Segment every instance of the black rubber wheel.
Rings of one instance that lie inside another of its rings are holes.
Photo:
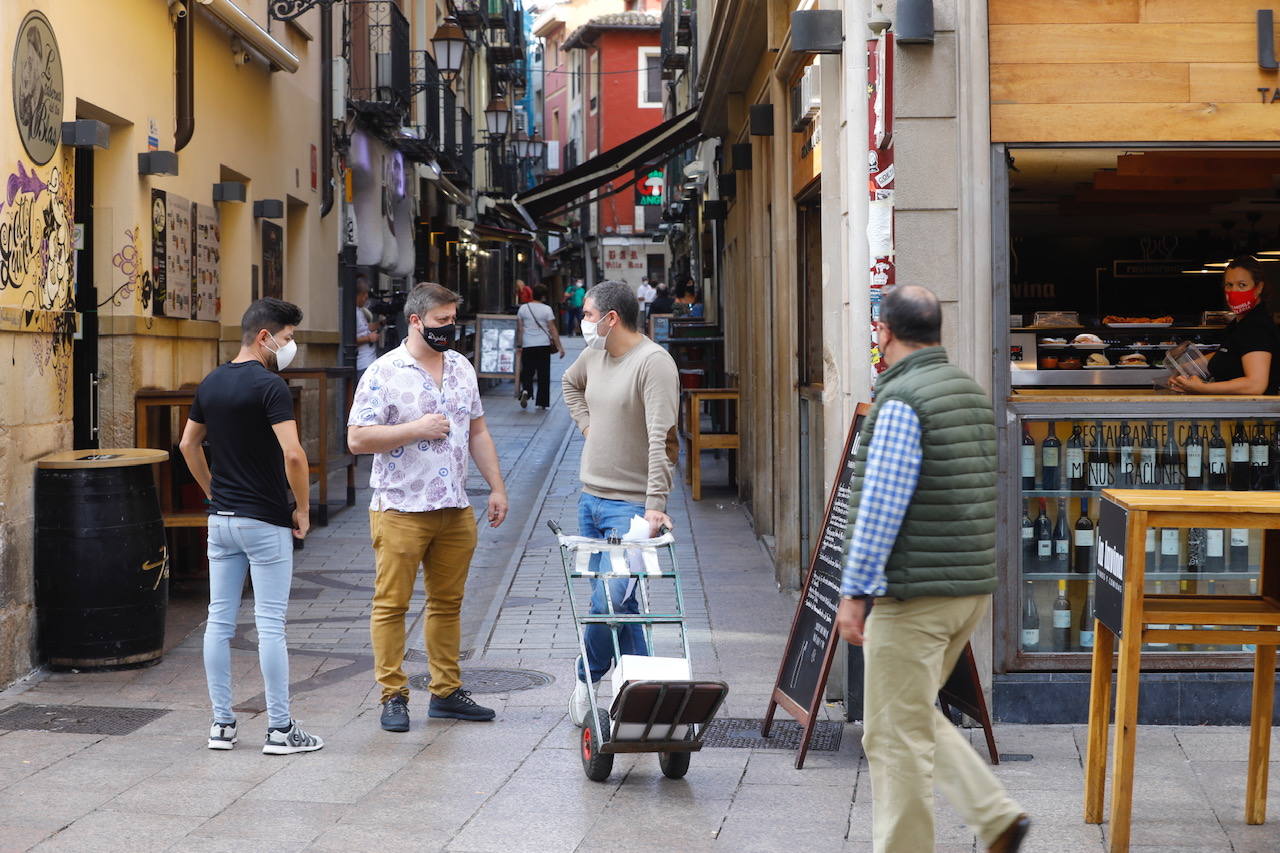
[[[692,754],[691,752],[661,752],[659,756],[660,768],[666,777],[672,779],[682,779],[686,774],[689,768]],[[685,735],[685,740],[692,740],[692,729]]]
[[[600,752],[600,745],[608,739],[610,732],[610,721],[606,711],[598,710],[598,716],[593,720],[589,714],[582,731],[580,745],[580,751],[584,771],[588,779],[598,782],[606,781],[611,773],[614,761],[614,754]]]

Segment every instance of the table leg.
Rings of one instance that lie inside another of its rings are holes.
[[[1119,641],[1119,653],[1115,717],[1116,727],[1114,738],[1114,764],[1110,834],[1110,853],[1125,853],[1129,850],[1132,811],[1133,783],[1136,743],[1141,641],[1141,631],[1139,622],[1136,630],[1126,630]],[[1126,629],[1136,620],[1125,619]]]
[[[1268,785],[1268,774],[1276,669],[1276,646],[1259,644],[1256,650],[1253,685],[1252,710],[1247,776],[1245,813],[1247,825],[1259,825],[1265,822]]]
[[[1085,800],[1084,819],[1086,823],[1099,824],[1103,821],[1106,779],[1107,747],[1110,719],[1112,665],[1115,643],[1115,637],[1111,630],[1095,619],[1095,643],[1093,651],[1085,771]]]

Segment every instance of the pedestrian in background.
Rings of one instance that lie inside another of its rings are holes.
[[[521,305],[526,304],[532,300],[533,296],[532,289],[521,279],[515,280],[515,292],[517,305]]]
[[[241,317],[242,345],[237,356],[208,375],[197,388],[180,444],[185,463],[211,503],[207,539],[210,597],[203,653],[213,719],[208,740],[209,749],[230,750],[238,740],[238,727],[232,707],[230,642],[235,633],[246,574],[251,575],[260,667],[265,691],[268,729],[263,748],[264,754],[288,754],[319,750],[324,741],[302,730],[290,715],[289,670],[285,625],[293,567],[292,538],[304,539],[309,529],[309,466],[300,443],[290,390],[278,372],[288,367],[296,353],[295,330],[304,316],[298,306],[270,297],[256,300]],[[214,464],[211,471],[202,446],[207,440]],[[290,489],[297,506],[289,508]]]
[[[985,392],[967,374],[950,364],[940,343],[941,309],[934,294],[921,286],[899,286],[884,294],[876,326],[879,348],[889,368],[877,380],[877,400],[864,422],[853,472],[849,530],[836,628],[843,639],[864,649],[864,750],[872,778],[873,848],[876,853],[920,853],[934,849],[933,789],[935,784],[991,852],[1008,853],[1019,850],[1030,822],[966,739],[935,706],[936,697],[987,609],[996,584],[995,557],[997,453],[993,410]]]
[[[541,410],[549,409],[550,402],[550,356],[553,349],[563,358],[565,353],[555,326],[553,310],[546,304],[547,290],[546,285],[538,284],[533,289],[533,301],[519,307],[517,314],[516,347],[521,350],[520,401],[521,408],[527,408],[528,402],[534,395],[534,383],[536,375],[536,407]]]
[[[679,399],[679,376],[671,355],[638,331],[638,303],[629,284],[609,280],[592,288],[585,297],[582,327],[587,347],[565,373],[562,382],[564,400],[585,441],[580,464],[579,532],[584,537],[603,538],[628,532],[632,517],[641,516],[648,522],[652,537],[664,526],[673,527],[666,506],[679,449],[675,430]],[[577,683],[568,705],[573,724],[582,726],[590,709],[591,693],[615,662],[609,626],[595,624],[585,627],[586,661],[576,663]],[[608,613],[605,594],[612,600],[615,613],[638,613],[634,578],[592,578],[591,614]],[[622,654],[649,655],[642,625],[619,625],[619,646]],[[592,571],[599,572],[600,553],[592,556]]]
[[[381,689],[381,727],[388,732],[409,731],[408,681],[403,669],[406,615],[421,564],[428,598],[424,631],[431,676],[428,716],[476,721],[493,720],[495,711],[477,704],[463,688],[459,664],[460,614],[466,581],[477,540],[477,522],[466,489],[469,456],[491,487],[487,513],[490,526],[497,528],[507,515],[508,501],[495,446],[486,424],[474,367],[467,358],[453,349],[459,295],[441,285],[421,282],[409,293],[404,310],[411,331],[403,344],[375,361],[359,384],[349,419],[348,444],[353,453],[374,455],[371,482],[370,528],[377,567],[370,627],[376,679]]]
[[[356,334],[357,356],[356,361],[357,381],[377,357],[377,345],[380,339],[381,321],[376,319],[367,304],[370,297],[370,286],[366,277],[362,275],[356,278]]]
[[[642,280],[636,294],[639,305],[639,327],[641,331],[647,330],[647,319],[650,307],[656,297],[657,293],[656,289],[650,279],[646,276]]]
[[[674,301],[669,292],[668,287],[664,284],[659,284],[655,289],[656,292],[655,297],[649,308],[649,316],[669,314],[673,313],[674,305]]]
[[[575,279],[565,293],[570,312],[569,329],[568,335],[578,335],[583,314],[583,306],[586,292],[581,279]]]

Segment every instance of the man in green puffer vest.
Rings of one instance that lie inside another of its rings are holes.
[[[841,638],[864,647],[864,749],[871,773],[873,797],[873,848],[876,853],[923,853],[934,849],[933,787],[935,783],[991,852],[1012,853],[1020,848],[1030,822],[968,742],[934,706],[935,698],[986,611],[995,586],[996,446],[993,410],[986,394],[967,374],[950,364],[940,343],[941,310],[935,294],[920,286],[898,286],[884,294],[876,327],[880,351],[890,368],[879,377],[877,399],[863,425],[852,478],[849,528],[837,626]],[[869,599],[878,598],[868,617]]]

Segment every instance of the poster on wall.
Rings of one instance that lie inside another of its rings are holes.
[[[166,193],[162,190],[152,189],[151,221],[152,235],[152,273],[154,314],[164,316],[167,294],[167,204]]]
[[[194,243],[195,254],[194,265],[195,289],[193,300],[193,319],[205,321],[217,321],[220,317],[220,227],[217,210],[211,206],[195,204],[193,218],[195,232]]]
[[[283,245],[284,237],[283,228],[265,219],[262,224],[262,297],[283,298],[284,249]]]
[[[59,144],[65,93],[60,54],[50,23],[42,13],[32,10],[21,22],[15,42],[12,66],[13,72],[12,91],[15,120],[21,142],[29,157],[38,165],[46,165],[53,157]]]
[[[192,225],[191,202],[177,195],[165,193],[164,230],[166,287],[164,300],[159,303],[163,316],[188,319],[192,316]]]

